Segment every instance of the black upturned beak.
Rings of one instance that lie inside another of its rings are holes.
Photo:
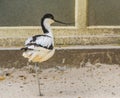
[[[73,23],[67,23],[59,21],[54,19],[55,22],[68,25],[75,24]]]

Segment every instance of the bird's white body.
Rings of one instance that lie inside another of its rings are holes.
[[[50,24],[54,23],[53,22],[53,20],[49,19],[45,18],[47,19],[44,19],[43,24],[44,27],[47,31],[48,32],[42,35],[36,35],[29,38],[25,41],[25,46],[27,49],[24,53],[23,51],[23,56],[26,58],[28,58],[28,61],[31,62],[42,62],[47,60],[52,57],[55,51],[54,46],[54,40],[51,28],[50,29]]]

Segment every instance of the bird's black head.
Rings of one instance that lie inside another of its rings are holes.
[[[67,25],[70,25],[72,23],[66,23],[56,20],[52,14],[48,13],[44,15],[41,19],[41,25],[44,32],[45,33],[49,31],[45,28],[45,24],[49,24],[50,25],[55,22]]]
[[[49,13],[45,14],[41,19],[41,24],[43,27],[44,23],[51,24],[55,22],[55,20],[53,15]]]
[[[41,18],[43,19],[50,18],[48,19],[53,19],[54,21],[54,16],[52,14],[48,13],[46,14]]]

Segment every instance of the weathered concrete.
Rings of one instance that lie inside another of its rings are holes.
[[[44,15],[42,14],[48,13],[52,13],[54,14],[56,19],[60,19],[59,20],[68,22],[72,20],[73,20],[74,23],[74,11],[75,1],[73,0],[69,0],[69,2],[64,0],[60,0],[58,1],[54,0],[50,1],[52,0],[31,0],[33,1],[27,0],[21,0],[23,1],[17,0],[13,0],[11,1],[7,0],[5,1],[1,1],[0,4],[0,26],[39,26],[40,24],[39,19],[40,21],[40,18]]]
[[[40,64],[46,68],[56,66],[63,66],[65,65],[70,66],[74,66],[78,67],[83,66],[87,63],[89,62],[93,64],[98,63],[115,64],[120,64],[120,47],[115,47],[117,48],[113,47],[106,48],[104,47],[105,48],[100,47],[96,48],[97,47],[90,48],[92,47],[84,47],[80,48],[79,47],[75,48],[57,48],[54,56],[49,60],[45,62],[44,62]],[[5,49],[1,49],[0,52],[1,56],[0,57],[0,66],[3,67],[21,67],[27,65],[27,59],[24,59],[22,56],[22,51],[21,51],[17,49],[11,49],[13,50],[7,49],[9,50]]]
[[[53,30],[55,38],[55,44],[58,45],[93,45],[110,44],[120,44],[120,27],[118,26],[99,26],[99,27],[95,25],[96,26],[88,26],[88,0],[75,0],[75,26],[57,26],[53,26]],[[21,47],[24,43],[24,41],[29,37],[38,34],[42,34],[42,29],[38,26],[15,26],[13,27],[7,26],[5,27],[0,27],[0,47]],[[64,15],[63,17],[65,17]],[[72,19],[71,21],[73,21]]]
[[[88,10],[89,14],[88,15],[89,20],[88,18],[89,22],[89,25],[103,25],[103,26],[105,25],[110,26],[115,25],[117,25],[115,26],[120,25],[120,13],[117,12],[120,10],[120,1],[118,0],[112,1],[114,0],[98,0],[100,1],[96,0],[88,0],[88,6],[89,4],[88,8],[89,12]]]
[[[108,35],[110,36],[86,36],[88,35],[84,36],[83,35],[79,36],[75,35],[76,36],[59,36],[55,37],[55,42],[56,46],[63,45],[63,46],[66,45],[98,45],[113,44],[120,44],[120,36],[114,36],[116,37],[112,36]],[[25,41],[27,38],[0,38],[0,47],[5,47],[3,48],[8,47],[6,48],[11,47],[21,47],[23,46]]]

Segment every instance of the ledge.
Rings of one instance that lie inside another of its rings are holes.
[[[45,68],[57,66],[72,66],[79,67],[83,66],[88,62],[93,64],[97,63],[114,64],[120,64],[120,46],[109,46],[111,45],[106,46],[102,45],[104,46],[78,46],[64,47],[58,48],[60,47],[56,47],[56,51],[53,57],[49,60],[40,64],[42,66]],[[0,48],[0,55],[1,53],[0,60],[0,66],[3,67],[15,67],[20,68],[18,67],[26,66],[27,64],[27,59],[24,59],[22,56],[22,51],[18,50],[21,48]]]
[[[75,36],[71,35],[67,36],[63,35],[63,36],[61,35],[59,36],[55,36],[55,45],[59,46],[60,45],[64,45],[62,46],[67,45],[98,45],[113,44],[120,44],[120,36],[118,35],[85,35],[87,36],[83,35],[73,35]],[[0,46],[1,47],[21,47],[23,46],[25,41],[27,38],[28,37],[22,37],[24,38],[20,37],[0,37],[0,43],[1,41]]]

